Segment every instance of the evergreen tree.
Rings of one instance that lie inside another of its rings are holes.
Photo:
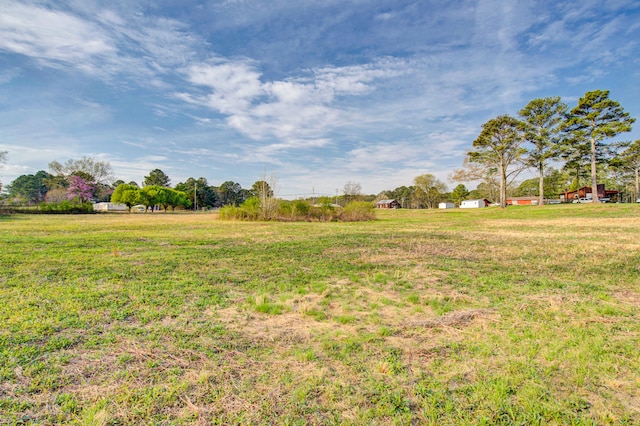
[[[640,138],[629,145],[618,157],[618,166],[632,172],[634,180],[634,200],[638,200],[640,197]]]
[[[611,150],[606,141],[623,132],[631,132],[631,125],[636,121],[625,112],[618,102],[610,99],[608,90],[596,90],[587,93],[580,99],[577,106],[571,110],[564,129],[574,135],[570,140],[569,151],[578,151],[585,152],[588,146],[591,169],[591,184],[594,203],[599,203],[597,188],[597,166],[599,162],[605,161],[611,157]]]
[[[170,187],[170,179],[161,169],[155,169],[150,172],[149,176],[144,176],[143,186],[155,186]]]
[[[481,133],[473,143],[474,150],[468,152],[469,161],[481,164],[489,168],[495,168],[498,172],[500,184],[500,208],[506,208],[507,179],[517,174],[523,170],[522,159],[526,152],[522,145],[524,140],[522,132],[522,122],[508,115],[502,115],[483,124]]]
[[[469,194],[469,192],[464,184],[458,184],[454,189],[451,194],[451,198],[453,202],[459,205],[460,204],[464,201]]]
[[[542,206],[544,202],[544,174],[547,161],[559,157],[559,151],[557,147],[561,139],[562,131],[562,126],[567,109],[567,105],[561,102],[559,97],[550,97],[542,99],[536,99],[529,102],[527,106],[520,111],[519,114],[525,125],[525,138],[532,146],[528,153],[528,160],[531,166],[535,167],[538,171],[538,187],[539,205]]]
[[[34,175],[22,175],[17,178],[9,185],[7,187],[10,198],[19,199],[29,204],[38,203],[44,201],[46,194],[50,188],[48,187],[47,182],[51,175],[45,171],[41,170]]]

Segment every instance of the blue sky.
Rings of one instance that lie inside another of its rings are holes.
[[[635,0],[570,1],[454,0],[448,2],[425,0],[208,0],[70,0],[64,1],[0,0],[0,150],[8,151],[7,163],[0,170],[0,180],[6,184],[20,175],[47,169],[49,161],[89,156],[112,163],[117,179],[141,181],[155,167],[164,170],[175,184],[190,177],[205,177],[213,186],[232,179],[247,188],[263,176],[276,178],[278,194],[284,198],[341,192],[346,182],[358,182],[366,194],[411,184],[414,177],[429,172],[454,187],[446,178],[462,161],[484,122],[501,114],[516,114],[532,98],[560,95],[571,107],[587,90],[606,89],[635,117],[640,119],[640,4]],[[639,139],[639,125],[623,139]]]

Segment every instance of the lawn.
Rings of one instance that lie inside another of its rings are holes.
[[[0,424],[440,424],[639,424],[640,415],[640,206],[614,204],[495,208],[478,210],[380,211],[376,221],[361,223],[260,223],[219,221],[214,214],[131,214],[0,216]]]

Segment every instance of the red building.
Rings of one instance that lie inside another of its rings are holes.
[[[566,202],[572,202],[579,199],[591,199],[593,198],[591,186],[586,186],[573,191],[566,191],[563,193],[559,194],[561,201]],[[606,190],[604,184],[597,184],[597,195],[599,199],[604,200],[609,200],[615,197],[619,194],[619,191],[611,190]]]
[[[538,205],[539,201],[539,198],[534,196],[528,196],[526,197],[513,197],[507,198],[506,203],[508,205]]]
[[[401,207],[400,204],[397,200],[393,199],[391,200],[381,200],[376,203],[376,207],[382,209],[396,209]]]

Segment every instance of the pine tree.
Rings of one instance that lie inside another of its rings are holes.
[[[599,203],[597,188],[597,164],[606,160],[611,157],[610,148],[606,141],[623,132],[631,132],[631,125],[636,121],[625,112],[618,102],[610,99],[608,90],[594,90],[586,93],[579,101],[577,106],[571,110],[567,121],[564,127],[567,132],[571,133],[574,137],[570,138],[569,151],[586,151],[587,146],[590,152],[592,197],[594,203]]]
[[[483,124],[481,133],[472,145],[475,150],[468,153],[469,161],[482,164],[488,167],[496,167],[500,180],[500,208],[506,208],[507,177],[518,174],[523,168],[522,159],[527,150],[521,146],[524,140],[522,132],[522,123],[515,118],[507,115],[502,115]]]
[[[532,146],[528,153],[528,159],[531,165],[537,169],[539,173],[539,205],[542,206],[544,202],[544,174],[547,161],[559,157],[559,151],[557,147],[561,139],[562,133],[561,131],[567,109],[567,105],[561,102],[560,97],[550,97],[546,98],[532,100],[519,113],[525,124],[525,138]]]

